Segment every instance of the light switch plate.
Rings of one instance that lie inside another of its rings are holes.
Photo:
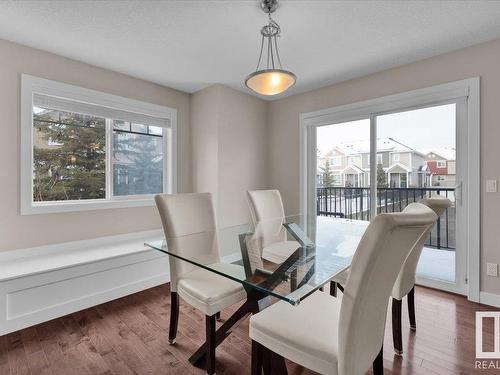
[[[486,180],[486,192],[491,193],[496,193],[498,189],[497,184],[497,180]]]
[[[498,264],[494,263],[487,263],[487,275],[490,276],[494,277],[498,277]]]

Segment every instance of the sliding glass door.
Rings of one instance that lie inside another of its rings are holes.
[[[317,147],[317,173],[316,177],[317,211],[318,215],[352,218],[360,220],[370,220],[371,189],[370,173],[370,119],[361,119],[361,120],[346,122],[318,127],[316,131]]]
[[[466,148],[461,148],[460,138],[464,137],[466,101],[459,98],[430,105],[397,109],[385,112],[371,113],[368,117],[322,124],[314,127],[313,144],[309,145],[316,150],[314,163],[315,167],[314,181],[315,209],[317,215],[340,217],[356,220],[369,220],[378,214],[388,212],[400,212],[410,203],[417,202],[424,197],[441,196],[449,198],[453,204],[440,218],[428,237],[418,267],[417,276],[420,284],[460,293],[466,293],[466,236],[457,234],[466,233],[462,202],[464,186],[463,173],[466,169]]]
[[[457,242],[457,215],[462,215],[461,206],[457,204],[456,189],[462,178],[460,165],[457,166],[457,156],[462,150],[457,148],[457,111],[465,104],[462,100],[448,103],[410,110],[392,112],[376,116],[377,188],[377,213],[402,211],[409,203],[415,202],[424,197],[439,196],[451,199],[452,206],[443,213],[427,238],[417,269],[418,280],[422,284],[465,293],[465,244]]]

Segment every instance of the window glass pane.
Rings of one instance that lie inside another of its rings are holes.
[[[105,199],[105,119],[97,117],[37,107],[33,107],[33,201],[60,201],[94,199]]]
[[[386,164],[383,172],[384,188],[378,190],[378,212],[397,212],[402,210],[409,204],[425,197],[438,196],[445,197],[455,203],[456,159],[456,103],[448,104],[392,113],[377,117],[378,152],[399,154],[399,161]],[[442,215],[427,237],[417,270],[418,276],[455,283],[455,258],[457,223],[456,208],[453,203]],[[384,157],[384,162],[389,159]]]
[[[113,131],[113,153],[112,157],[113,175],[113,195],[117,196],[130,195],[154,194],[163,192],[163,138],[156,136]]]
[[[133,123],[131,125],[131,131],[133,132],[147,134],[148,132],[147,130],[147,126],[145,125]]]
[[[128,122],[120,120],[113,120],[113,127],[115,130],[130,131],[130,122]]]
[[[163,135],[163,129],[162,127],[150,126],[149,127],[149,134],[156,135]]]
[[[316,128],[317,150],[317,178],[316,182],[317,212],[320,215],[366,220],[370,220],[370,165],[369,161],[370,147],[370,119],[321,126]]]

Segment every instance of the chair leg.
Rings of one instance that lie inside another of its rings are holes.
[[[171,312],[170,316],[169,337],[168,342],[172,345],[175,343],[178,325],[179,313],[179,298],[177,293],[175,292],[171,292]]]
[[[394,298],[392,300],[392,323],[393,339],[394,349],[397,355],[402,355],[403,351],[402,342],[402,335],[401,318],[402,310],[401,312],[402,306],[402,300],[398,300]]]
[[[373,374],[376,375],[382,375],[384,374],[383,359],[383,345],[379,353],[373,362]]]
[[[263,361],[263,353],[262,346],[257,342],[252,340],[251,363],[251,374],[254,375],[261,375],[262,373]]]
[[[409,293],[407,297],[408,309],[410,324],[410,328],[412,331],[416,331],[416,324],[415,311],[414,292],[414,288],[415,290],[414,286]]]
[[[330,281],[330,295],[334,297],[337,297],[337,283],[333,281]]]
[[[206,315],[206,339],[207,347],[206,364],[206,368],[207,374],[211,375],[215,374],[215,363],[216,341],[216,314],[210,316]]]
[[[216,320],[220,322],[221,320],[221,312],[218,312],[214,315],[216,315]]]

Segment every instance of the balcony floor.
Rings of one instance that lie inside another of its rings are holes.
[[[417,275],[423,277],[449,282],[455,282],[455,251],[442,250],[424,247],[417,269]]]

